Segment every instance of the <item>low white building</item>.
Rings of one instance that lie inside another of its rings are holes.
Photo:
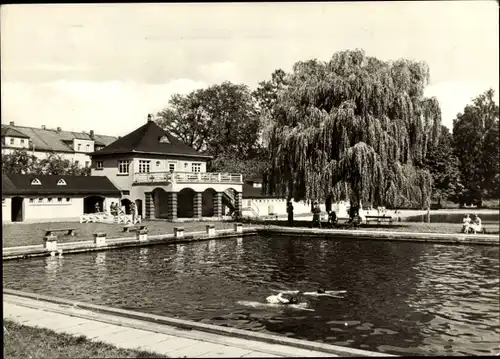
[[[266,195],[262,193],[262,179],[258,178],[251,178],[246,180],[243,186],[242,203],[242,213],[244,217],[254,217],[279,216],[287,215],[287,200],[283,197]],[[298,202],[292,201],[294,209],[294,216],[309,215],[311,214],[311,203],[307,203],[306,201],[300,201]],[[331,209],[335,211],[338,217],[343,218],[348,216],[347,211],[349,207],[349,201],[341,201],[336,203],[332,203]],[[326,206],[324,203],[320,203],[321,212],[326,212]]]
[[[108,210],[112,202],[118,203],[121,195],[119,191],[106,176],[67,176],[45,175],[2,174],[2,222],[38,222],[61,221],[74,221],[79,220],[82,214],[95,212],[97,203],[100,209]]]

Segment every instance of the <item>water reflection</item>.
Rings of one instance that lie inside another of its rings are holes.
[[[4,287],[48,294],[101,304],[245,329],[373,350],[381,350],[396,354],[475,355],[496,353],[498,349],[499,324],[499,249],[495,247],[467,246],[448,246],[418,243],[322,240],[302,238],[268,238],[247,237],[234,240],[215,240],[215,245],[205,242],[150,247],[145,251],[135,248],[68,256],[63,265],[57,265],[58,257],[4,263]],[[243,301],[263,302],[274,289],[314,290],[320,285],[332,290],[347,290],[341,298],[306,298],[314,312],[299,312],[288,309],[251,308],[237,303]],[[106,276],[98,274],[105,270]]]
[[[211,254],[212,253],[215,251],[216,247],[216,240],[209,240],[208,243],[208,250]]]

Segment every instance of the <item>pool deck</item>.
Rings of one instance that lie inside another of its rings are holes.
[[[100,341],[120,348],[144,350],[175,358],[182,357],[197,357],[202,358],[219,357],[324,357],[347,356],[391,356],[385,354],[272,335],[212,325],[196,322],[77,302],[51,297],[4,289],[3,318],[28,326],[44,328],[57,332],[78,336],[82,335],[93,341]]]
[[[132,247],[141,247],[162,244],[184,243],[229,238],[236,238],[250,235],[261,234],[288,236],[306,236],[311,238],[340,239],[399,241],[422,242],[461,245],[479,245],[500,246],[500,235],[474,234],[427,233],[392,231],[379,231],[356,229],[327,229],[296,227],[290,227],[274,225],[257,225],[253,227],[244,227],[240,233],[230,229],[217,230],[212,236],[203,231],[186,233],[183,238],[176,238],[173,234],[151,235],[144,241],[140,241],[135,237],[130,237],[107,239],[105,245],[97,246],[93,240],[73,242],[59,242],[57,248],[64,254],[78,253]],[[24,259],[32,257],[38,257],[56,255],[57,252],[44,249],[43,244],[37,245],[3,248],[3,260]]]

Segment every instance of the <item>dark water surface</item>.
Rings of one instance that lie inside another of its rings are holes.
[[[375,241],[345,241],[297,238],[246,237],[238,239],[126,249],[10,262],[4,262],[4,287],[73,299],[93,303],[221,325],[394,354],[474,355],[497,354],[500,350],[499,247],[463,246]],[[262,302],[276,289],[301,290],[315,290],[320,284],[331,290],[347,290],[343,298],[307,298],[312,311],[302,311],[290,308],[250,307],[238,304],[239,300]]]

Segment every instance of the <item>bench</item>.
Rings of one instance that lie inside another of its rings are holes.
[[[123,227],[123,232],[126,232],[135,231],[143,230],[147,227],[144,225],[140,225],[136,226],[132,225],[128,225]]]
[[[395,219],[391,216],[365,216],[366,223],[368,223],[372,221],[377,221],[378,223],[387,222],[391,224],[394,220]]]
[[[55,232],[66,232],[65,235],[72,236],[73,236],[77,233],[75,233],[76,229],[74,228],[65,228],[61,229],[54,229],[46,230],[45,235],[45,236],[49,236],[53,234]]]

